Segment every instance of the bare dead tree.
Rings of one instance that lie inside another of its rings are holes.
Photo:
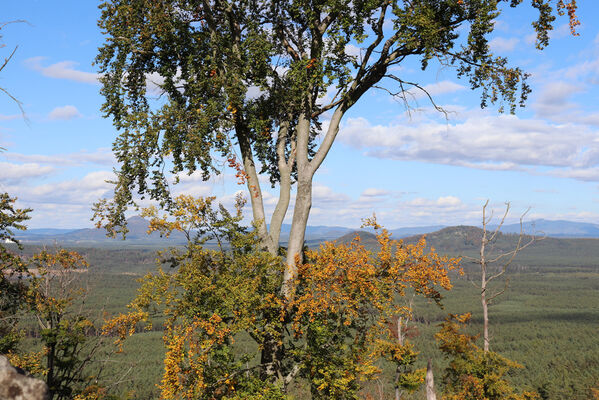
[[[466,256],[464,257],[479,265],[481,273],[480,284],[472,283],[480,289],[483,312],[483,338],[484,342],[483,346],[484,352],[489,352],[489,323],[488,308],[492,301],[505,292],[509,285],[509,278],[505,278],[502,289],[492,293],[489,289],[490,283],[495,280],[504,276],[517,254],[534,243],[539,240],[544,239],[544,236],[540,237],[533,234],[529,236],[525,235],[523,222],[525,217],[531,209],[529,208],[521,215],[519,220],[520,226],[520,231],[516,245],[512,250],[506,251],[495,251],[496,240],[510,211],[511,204],[506,201],[506,207],[502,217],[495,229],[489,231],[489,224],[493,218],[493,211],[487,217],[487,208],[489,204],[488,199],[483,206],[482,211],[482,235],[478,258]]]

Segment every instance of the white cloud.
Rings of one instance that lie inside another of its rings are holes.
[[[599,58],[596,58],[588,60],[570,66],[556,72],[559,75],[569,79],[579,79],[584,78],[590,75],[595,76],[599,75]]]
[[[25,60],[25,64],[30,68],[41,73],[43,75],[52,78],[69,80],[78,82],[96,84],[100,76],[99,74],[95,73],[86,72],[75,69],[78,63],[71,61],[63,61],[46,66],[42,66],[42,61],[46,58],[42,57],[34,57],[29,59]]]
[[[362,192],[361,196],[366,197],[379,197],[386,196],[390,193],[389,192],[385,190],[374,188],[367,188]]]
[[[315,183],[312,188],[313,202],[317,204],[329,203],[340,204],[346,203],[349,199],[347,195],[340,193],[336,193],[330,188],[321,184]]]
[[[90,173],[79,179],[75,179],[38,185],[21,185],[17,187],[8,187],[7,191],[18,196],[22,202],[33,208],[37,208],[36,204],[69,204],[85,206],[91,208],[91,205],[100,198],[110,195],[112,191],[112,185],[105,181],[114,178],[114,174],[109,171],[95,171]]]
[[[50,120],[69,120],[81,117],[82,115],[75,106],[69,105],[64,105],[66,106],[56,107],[47,115]]]
[[[488,43],[492,51],[500,53],[513,51],[519,42],[519,38],[511,38],[495,37]]]
[[[345,52],[346,54],[351,56],[358,57],[358,61],[361,54],[361,48],[352,44],[348,44],[345,48]]]
[[[494,170],[524,170],[533,171],[532,167],[552,167],[556,169],[577,168],[583,170],[599,167],[599,140],[596,133],[583,126],[572,124],[554,124],[540,120],[523,120],[511,115],[477,116],[471,117],[460,123],[446,124],[435,122],[425,122],[418,124],[392,125],[371,125],[365,118],[349,118],[341,128],[339,140],[355,148],[364,149],[368,155],[399,160],[410,160]],[[568,173],[577,179],[584,179],[582,172]]]
[[[445,94],[452,93],[466,89],[466,87],[451,81],[445,80],[432,84],[424,85],[423,87],[424,91],[417,88],[413,88],[408,91],[408,100],[412,99],[416,100],[427,97],[425,91],[431,96],[433,97]]]
[[[584,90],[581,86],[562,81],[554,81],[545,85],[539,94],[537,100],[532,106],[539,116],[556,119],[556,117],[561,116],[570,111],[578,107],[576,104],[570,101],[571,96]]]
[[[527,44],[531,45],[535,43],[537,39],[537,34],[534,32],[532,32],[524,37],[524,42]]]
[[[43,166],[36,163],[16,164],[4,162],[0,162],[0,182],[5,183],[16,183],[27,179],[39,177],[47,175],[53,172],[55,168],[48,166]]]
[[[116,163],[113,153],[108,149],[104,148],[100,148],[93,152],[82,151],[73,153],[52,155],[27,154],[13,153],[10,152],[2,153],[1,156],[9,160],[21,162],[31,162],[47,164],[52,164],[56,166],[79,165],[90,163],[111,166]]]
[[[462,201],[458,198],[454,196],[446,196],[442,197],[439,197],[436,202],[437,205],[441,207],[457,207],[462,205]]]
[[[411,200],[404,203],[404,205],[412,207],[425,208],[429,209],[432,208],[456,208],[464,206],[462,202],[458,197],[452,196],[443,196],[434,200],[423,198],[416,198]]]

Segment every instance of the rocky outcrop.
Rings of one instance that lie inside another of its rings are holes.
[[[0,355],[0,399],[5,400],[48,400],[48,386],[42,381],[28,376],[11,366],[7,358]]]

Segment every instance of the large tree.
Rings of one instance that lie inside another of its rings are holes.
[[[297,274],[297,260],[301,258],[304,236],[312,201],[312,179],[335,141],[343,115],[368,91],[378,87],[401,97],[409,89],[424,90],[419,83],[406,81],[393,66],[416,59],[424,70],[432,63],[455,66],[456,74],[482,93],[481,107],[495,103],[511,112],[527,98],[526,73],[490,51],[487,37],[494,31],[494,22],[506,8],[521,6],[522,0],[260,0],[109,0],[103,3],[99,24],[107,39],[96,60],[102,75],[103,113],[112,118],[119,133],[113,148],[120,165],[113,202],[103,202],[108,228],[123,227],[125,208],[134,203],[136,191],[168,208],[171,203],[169,184],[177,175],[199,171],[207,179],[227,165],[236,169],[239,180],[245,183],[250,194],[253,217],[264,247],[274,254],[278,251],[281,226],[290,204],[292,186],[297,187],[282,292],[289,299],[293,293],[291,282]],[[530,0],[539,17],[531,22],[537,33],[537,48],[546,46],[556,15],[568,12],[572,30],[576,24],[576,1]],[[259,176],[262,172],[281,190],[276,207],[267,222]],[[349,55],[346,49],[351,43],[361,48],[360,55]]]

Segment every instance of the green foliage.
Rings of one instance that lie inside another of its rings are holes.
[[[281,265],[280,260],[258,249],[255,234],[248,234],[239,224],[241,214],[231,215],[222,207],[216,212],[212,206],[212,199],[194,201],[188,197],[177,198],[176,219],[173,223],[155,216],[150,227],[167,233],[173,230],[187,230],[190,241],[185,248],[172,248],[164,258],[169,267],[162,268],[156,273],[146,275],[135,299],[131,305],[132,313],[115,318],[105,328],[106,333],[116,333],[122,337],[132,333],[136,323],[149,317],[153,310],[160,310],[166,318],[164,325],[164,339],[167,351],[164,363],[165,370],[160,387],[164,398],[178,398],[189,396],[199,399],[224,398],[241,398],[261,395],[263,388],[265,398],[281,398],[280,387],[271,386],[260,379],[261,365],[256,365],[254,358],[256,347],[251,353],[235,350],[233,346],[239,333],[246,332],[259,344],[263,343],[265,335],[278,331],[279,319],[276,313],[279,299],[277,293],[281,283]],[[201,246],[206,237],[212,237],[222,244],[227,243],[231,249],[206,250]],[[153,214],[156,210],[147,210],[147,215]],[[276,317],[269,320],[266,315]],[[191,231],[199,234],[189,235]]]
[[[350,245],[325,244],[318,252],[308,252],[309,262],[301,266],[294,299],[288,301],[281,294],[283,264],[280,258],[262,250],[255,231],[248,232],[240,226],[242,201],[238,199],[237,215],[232,215],[221,206],[216,212],[212,198],[202,199],[181,196],[175,199],[171,215],[159,216],[153,207],[143,212],[151,217],[150,230],[157,230],[167,235],[175,229],[184,232],[190,240],[185,248],[174,248],[163,254],[163,260],[170,268],[163,267],[156,273],[146,275],[128,314],[121,314],[108,321],[104,328],[104,334],[116,335],[119,342],[135,333],[139,322],[151,322],[151,315],[164,316],[164,340],[166,349],[163,377],[159,388],[164,399],[192,398],[196,399],[261,398],[289,398],[289,386],[301,378],[309,382],[312,399],[358,399],[365,380],[378,376],[382,370],[376,363],[385,360],[397,366],[399,373],[396,384],[405,389],[416,389],[423,381],[424,372],[413,369],[417,354],[410,344],[400,342],[389,325],[391,318],[410,311],[395,302],[409,287],[437,302],[441,297],[436,287],[450,288],[447,271],[456,267],[456,261],[424,252],[425,242],[404,246],[391,241],[386,231],[377,236],[383,248],[377,253],[370,253],[357,240]],[[216,250],[205,249],[201,245],[207,238],[216,239],[222,246]],[[258,353],[269,346],[278,353],[276,358],[266,359]],[[236,346],[239,337],[249,337],[254,343],[250,346]]]
[[[285,173],[297,177],[296,156],[312,158],[318,150],[315,139],[324,111],[334,110],[340,117],[368,91],[379,85],[405,99],[405,91],[412,87],[423,90],[417,82],[408,82],[392,72],[390,67],[414,59],[425,69],[433,62],[455,66],[458,76],[468,80],[472,88],[482,90],[481,106],[497,103],[513,112],[518,104],[522,106],[530,90],[526,83],[527,74],[519,68],[510,66],[506,58],[491,53],[487,39],[504,7],[520,7],[520,0],[434,0],[304,1],[192,1],[110,0],[101,4],[102,14],[98,24],[107,38],[96,59],[102,76],[103,113],[112,119],[120,134],[114,144],[114,152],[120,164],[114,202],[101,204],[98,216],[108,228],[120,230],[125,224],[124,209],[134,202],[132,192],[136,190],[166,206],[171,204],[166,170],[176,175],[201,171],[204,180],[227,164],[236,169],[241,182],[247,182],[249,191],[259,197],[258,182],[252,175],[255,156],[274,185]],[[540,49],[548,44],[548,34],[553,28],[555,10],[551,0],[530,0],[540,17],[532,24],[537,33],[537,44]],[[560,0],[556,5],[558,13],[567,10],[571,23],[575,20],[576,2],[565,4]],[[347,54],[345,48],[356,42],[363,48],[361,56]],[[337,94],[327,105],[320,101],[330,89]],[[233,145],[239,146],[243,162],[237,161]],[[327,140],[321,153],[327,151],[331,143]]]
[[[53,400],[71,399],[75,393],[76,388],[85,387],[88,379],[83,376],[83,367],[91,360],[95,349],[85,349],[94,324],[83,315],[74,310],[74,301],[84,293],[78,286],[77,275],[87,268],[87,263],[78,253],[59,250],[53,254],[43,250],[30,259],[30,269],[35,268],[36,276],[32,278],[29,286],[27,299],[30,310],[39,325],[41,340],[45,349],[44,360],[44,375],[50,391],[50,395]]]
[[[27,256],[16,254],[22,247],[17,243],[12,251],[0,243],[0,353],[8,355],[12,364],[25,369],[43,379],[48,383],[51,399],[70,399],[98,376],[85,376],[84,367],[90,362],[99,346],[97,340],[89,340],[94,328],[92,321],[75,309],[75,303],[79,301],[83,293],[79,285],[78,276],[88,265],[78,253],[59,249],[54,253],[43,250]],[[15,199],[10,198],[7,193],[0,195],[0,239],[16,242],[11,229],[26,229],[22,222],[30,218],[27,214],[31,211],[14,208]],[[43,347],[41,351],[23,350],[26,333],[36,332],[39,336]],[[89,346],[89,342],[96,343]]]
[[[24,230],[25,226],[21,223],[30,218],[28,214],[31,209],[20,209],[13,207],[17,198],[12,198],[6,193],[1,193],[0,198],[0,355],[15,349],[22,335],[16,327],[18,321],[17,314],[23,307],[28,285],[27,281],[30,276],[25,263],[20,257],[7,249],[4,242],[17,242],[13,235],[13,229]]]
[[[508,372],[515,368],[522,368],[522,366],[491,351],[483,352],[474,342],[476,337],[460,332],[461,326],[470,320],[470,314],[463,315],[450,315],[441,326],[441,330],[436,336],[441,350],[450,360],[444,376],[444,395],[449,400],[493,400],[508,399],[517,400],[538,399],[538,395],[533,392],[525,392],[521,394],[515,394],[513,386],[505,379]]]

